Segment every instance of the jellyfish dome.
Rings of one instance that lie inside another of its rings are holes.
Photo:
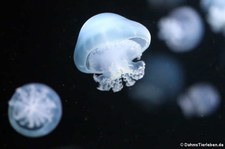
[[[145,63],[142,61],[134,62],[133,59],[140,59],[144,51],[149,47],[151,39],[150,33],[146,27],[139,23],[128,19],[119,15],[112,13],[102,13],[92,17],[86,21],[80,31],[76,45],[74,55],[74,59],[76,67],[83,73],[90,73],[94,74],[94,80],[99,83],[98,89],[102,91],[107,91],[111,89],[115,92],[120,91],[123,87],[122,81],[124,81],[126,86],[130,86],[134,85],[135,81],[141,79],[144,75]]]
[[[204,11],[207,11],[211,8],[209,7],[213,7],[224,8],[225,4],[225,1],[223,0],[201,0],[200,3],[200,4]]]
[[[225,37],[225,16],[225,1],[223,0],[201,0],[201,6],[207,13],[207,21],[211,27],[211,28],[215,33],[222,32],[224,35]]]
[[[161,19],[160,20],[158,24],[159,29],[159,33],[158,35],[159,39],[164,40],[169,48],[173,51],[176,52],[186,52],[191,50],[195,48],[200,42],[203,36],[204,31],[204,27],[201,19],[197,12],[193,9],[189,7],[185,6],[186,7],[181,7],[176,9],[169,14],[169,16]]]
[[[19,133],[25,136],[30,137],[39,137],[44,136],[48,134],[55,129],[55,128],[58,124],[61,118],[62,114],[62,108],[60,98],[54,90],[47,86],[43,84],[37,83],[33,83],[31,84],[27,84],[21,87],[17,88],[15,92],[9,102],[8,114],[10,123],[15,130]]]
[[[220,96],[218,90],[213,86],[207,83],[201,83],[194,85],[188,89],[189,90],[178,98],[178,104],[180,107],[185,117],[201,117],[208,116],[214,113],[219,106],[220,102]]]
[[[130,97],[136,102],[141,104],[139,105],[144,105],[144,108],[155,107],[160,106],[167,103],[172,101],[177,94],[179,94],[182,89],[184,85],[184,74],[182,65],[174,58],[166,54],[160,54],[152,54],[150,58],[146,63],[151,65],[148,67],[146,67],[146,72],[144,78],[133,87],[132,88],[132,92],[129,92]]]

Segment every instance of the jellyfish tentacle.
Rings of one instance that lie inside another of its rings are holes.
[[[112,87],[113,92],[117,92],[121,90],[123,88],[122,81],[120,78],[118,78],[114,80],[113,80],[109,77],[105,76],[107,75],[101,74],[103,75],[98,75],[94,74],[93,77],[95,81],[99,83],[99,87],[98,85],[97,89],[103,91],[109,91]]]
[[[132,71],[123,75],[122,76],[124,82],[126,82],[126,86],[133,86],[137,80],[141,79],[142,77],[143,79],[145,67],[145,63],[143,61],[139,61],[137,62],[131,62],[129,66],[129,67],[131,70]]]
[[[100,75],[94,74],[93,77],[95,81],[99,83],[99,85],[97,88],[98,90],[105,91],[109,91],[111,88],[113,92],[117,92],[121,90],[123,87],[123,86],[122,82],[124,81],[126,86],[128,86],[129,87],[134,85],[136,81],[142,78],[143,78],[144,74],[145,67],[145,63],[143,61],[139,61],[137,62],[130,62],[128,66],[129,71],[127,72],[129,73],[123,73],[124,69],[123,71],[122,68],[120,74],[116,76],[116,77],[112,75],[108,75],[104,74],[104,73]]]

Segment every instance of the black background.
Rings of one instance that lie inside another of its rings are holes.
[[[144,0],[124,0],[116,1],[108,0],[106,1],[94,0],[41,1],[29,0],[26,1],[12,1],[1,5],[1,13],[2,17],[0,39],[1,37],[1,45],[0,54],[1,58],[0,87],[0,148],[58,148],[62,147],[82,149],[139,149],[162,148],[179,148],[180,142],[195,143],[225,143],[224,93],[225,75],[225,67],[220,63],[225,47],[225,37],[220,34],[213,33],[205,20],[205,14],[201,10],[199,6],[199,1],[190,1],[183,3],[196,9],[204,20],[205,29],[205,35],[201,43],[194,51],[187,53],[174,53],[169,50],[163,42],[158,40],[157,35],[158,30],[157,23],[159,19],[167,14],[169,10],[159,9],[161,10],[151,9]],[[78,71],[74,64],[73,57],[74,49],[79,31],[84,22],[93,15],[103,12],[111,12],[116,13],[141,23],[147,27],[151,33],[152,39],[150,47],[143,55],[143,60],[145,60],[147,55],[156,52],[164,52],[172,55],[180,61],[184,67],[186,75],[186,80],[185,84],[187,87],[197,82],[206,81],[215,85],[218,89],[221,95],[222,99],[221,105],[215,114],[206,118],[200,118],[186,119],[182,114],[178,106],[174,105],[165,106],[151,112],[147,112],[129,99],[128,92],[132,92],[132,87],[128,88],[126,87],[121,91],[117,93],[107,92],[101,92],[96,89],[97,85],[94,81],[91,75],[85,74]],[[50,134],[41,138],[28,138],[16,133],[9,123],[7,113],[9,100],[17,87],[32,82],[37,82],[44,83],[52,87],[60,95],[63,107],[63,116],[61,121],[57,128]]]

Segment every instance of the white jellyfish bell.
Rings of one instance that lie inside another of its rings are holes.
[[[201,19],[198,13],[192,8],[187,6],[177,8],[171,12],[168,16],[161,19],[160,20],[158,24],[159,29],[159,33],[158,35],[161,40],[165,41],[167,45],[172,51],[177,52],[187,52],[192,50],[197,47],[197,46],[200,42],[202,39],[204,32],[204,27]]]
[[[219,107],[221,100],[219,91],[212,85],[211,85],[208,83],[198,83],[189,88],[185,93],[178,98],[178,104],[180,107],[185,117],[186,116],[187,118],[194,117],[203,117],[208,116],[214,113]]]
[[[75,49],[74,56],[75,65],[81,72],[94,74],[94,80],[99,83],[98,89],[102,91],[107,91],[111,89],[115,92],[120,91],[123,87],[122,81],[126,82],[126,86],[130,86],[134,85],[135,81],[141,79],[144,75],[145,63],[142,61],[133,62],[134,59],[140,59],[144,51],[149,47],[151,39],[150,33],[146,27],[139,23],[125,18],[119,15],[112,13],[102,13],[92,17],[86,21],[80,31]]]
[[[59,123],[61,119],[62,113],[62,107],[59,95],[51,88],[44,84],[38,83],[31,83],[22,86],[16,89],[16,90],[9,102],[9,106],[8,111],[9,121],[12,127],[19,133],[27,137],[41,137],[46,135],[53,131],[57,126]]]
[[[185,78],[183,68],[178,61],[174,58],[166,54],[160,53],[158,54],[154,53],[150,56],[152,57],[145,62],[152,65],[147,66],[145,76],[142,81],[132,88],[132,92],[129,92],[130,97],[136,102],[141,104],[139,105],[143,106],[143,108],[147,110],[149,109],[153,109],[153,107],[158,107],[170,102],[173,102],[173,100],[180,92],[183,88],[185,83]]]
[[[214,33],[222,32],[225,37],[225,6],[225,1],[223,0],[201,0],[200,3],[200,4],[202,8],[207,14],[207,21],[209,24]]]

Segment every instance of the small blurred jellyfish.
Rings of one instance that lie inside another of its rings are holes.
[[[180,64],[173,58],[167,55],[161,54],[157,54],[155,55],[153,54],[147,63],[149,64],[149,67],[146,67],[146,73],[144,78],[133,87],[132,88],[132,92],[130,92],[130,96],[136,101],[141,104],[142,104],[148,108],[153,105],[154,106],[159,106],[173,100],[176,95],[183,89],[184,83],[184,75],[183,70]]]
[[[31,84],[27,84],[16,89],[16,90],[9,102],[9,106],[8,113],[10,123],[15,130],[19,133],[25,136],[30,137],[39,137],[44,136],[48,134],[55,129],[55,128],[58,124],[61,118],[62,114],[62,110],[60,98],[56,92],[54,90],[47,86],[43,84],[37,83],[33,83]]]
[[[171,12],[168,17],[163,18],[159,21],[158,25],[159,29],[159,33],[158,35],[159,39],[164,40],[167,45],[172,51],[177,52],[185,52],[190,51],[196,47],[200,42],[203,36],[204,32],[204,27],[201,19],[197,12],[193,9],[189,7],[180,7]]]
[[[212,114],[216,111],[219,106],[220,102],[220,97],[219,93],[215,87],[209,84],[205,83],[201,83],[197,84],[188,89],[189,90],[178,98],[178,104],[180,107],[185,117],[189,118],[190,117],[202,117],[207,116]]]
[[[200,4],[203,9],[207,12],[207,21],[211,27],[212,29],[215,33],[222,32],[224,35],[225,37],[225,1],[223,0],[201,0],[201,4]]]
[[[130,86],[134,85],[135,81],[141,79],[144,75],[145,64],[143,61],[133,62],[134,59],[140,59],[144,51],[149,47],[151,39],[150,33],[147,28],[139,23],[132,21],[121,16],[116,14],[110,13],[103,13],[96,15],[87,20],[81,29],[79,35],[75,49],[74,56],[75,65],[81,72],[94,74],[94,80],[99,83],[98,89],[102,91],[107,91],[111,89],[115,92],[120,91],[123,87],[122,80],[126,82],[126,86]]]
[[[185,0],[147,0],[148,3],[150,7],[156,10],[160,10],[165,9],[165,10],[174,8],[175,7],[185,2]]]

